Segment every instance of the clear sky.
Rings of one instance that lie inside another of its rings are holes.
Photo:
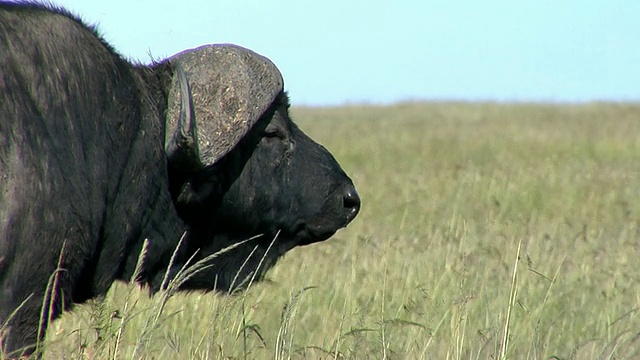
[[[116,0],[104,1],[82,0],[53,0],[98,27],[108,41],[124,56],[147,63],[152,57],[162,58],[186,49],[209,43],[233,43],[247,47],[270,58],[282,71],[293,105],[337,105],[351,103],[387,103],[416,100],[465,100],[577,102],[597,100],[640,101],[640,0],[526,0],[522,1],[394,0],[389,1],[367,0],[284,1],[280,0]]]

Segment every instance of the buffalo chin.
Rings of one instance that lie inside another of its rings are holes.
[[[317,228],[306,226],[299,230],[294,238],[295,246],[303,246],[312,244],[320,242],[327,240],[334,235],[338,230],[334,228],[327,229]]]

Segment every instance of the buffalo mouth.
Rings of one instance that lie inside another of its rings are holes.
[[[341,228],[345,227],[347,225],[337,226],[315,226],[302,222],[297,224],[292,232],[291,241],[294,246],[303,246],[321,242],[327,240],[331,237]]]
[[[315,231],[309,228],[306,232],[308,235],[300,238],[300,241],[296,244],[299,246],[303,246],[308,245],[327,240],[335,234],[338,230]]]
[[[315,216],[310,219],[304,220],[300,220],[290,227],[289,236],[285,236],[290,247],[309,245],[327,240],[335,234],[338,230],[347,226],[356,216],[360,209],[360,198],[352,185],[346,189],[342,189],[335,191],[340,196],[330,196],[331,199],[338,199],[341,201],[328,201]]]

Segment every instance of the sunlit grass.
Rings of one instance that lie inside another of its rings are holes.
[[[640,356],[640,272],[638,265],[640,231],[640,106],[619,104],[591,104],[575,106],[442,103],[412,103],[386,107],[294,108],[292,112],[300,127],[333,153],[356,184],[364,203],[361,213],[351,225],[327,242],[293,250],[269,273],[267,281],[253,286],[247,292],[231,296],[195,293],[179,294],[168,300],[154,330],[144,336],[147,346],[142,358],[247,358],[307,358],[486,359],[490,358],[545,359],[555,356],[562,359],[634,358]],[[81,306],[51,325],[47,338],[46,358],[132,358],[147,320],[156,314],[156,301],[134,285],[117,284],[104,300]]]

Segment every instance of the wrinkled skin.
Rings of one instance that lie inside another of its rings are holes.
[[[251,278],[259,279],[279,258],[292,248],[325,240],[332,236],[336,230],[347,225],[359,212],[360,200],[353,184],[330,153],[303,133],[290,118],[288,112],[288,100],[285,94],[281,94],[268,112],[233,150],[213,166],[206,169],[187,180],[175,179],[172,192],[177,204],[178,213],[191,228],[187,252],[190,257],[199,248],[195,261],[217,252],[242,240],[260,236],[210,261],[212,266],[200,272],[183,285],[183,289],[218,290],[228,291],[243,287]],[[158,274],[151,286],[158,290],[164,274]],[[171,271],[175,273],[184,264],[176,264]]]

